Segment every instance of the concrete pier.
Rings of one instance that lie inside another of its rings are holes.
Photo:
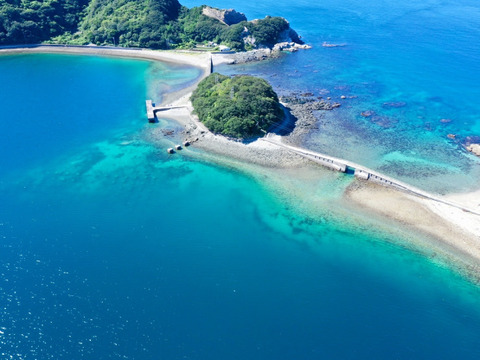
[[[152,100],[146,100],[146,105],[147,117],[149,122],[155,122],[155,118],[154,107]]]
[[[365,180],[369,180],[370,177],[370,173],[367,172],[362,170],[356,169],[355,168],[354,176],[357,178]]]
[[[337,171],[346,172],[347,167],[354,169],[354,173],[357,178],[389,187],[421,197],[451,206],[476,215],[480,216],[479,212],[439,197],[433,194],[427,192],[378,172],[347,160],[333,157],[306,149],[285,144],[273,138],[270,134],[260,140],[271,143],[288,150],[291,152]]]
[[[155,106],[155,105],[152,100],[146,100],[146,109],[148,121],[152,123],[156,121],[156,112],[182,108],[186,108],[188,106]]]
[[[323,166],[340,172],[345,173],[348,167],[344,164],[336,162],[330,159],[324,158],[324,157],[307,154],[303,156]]]

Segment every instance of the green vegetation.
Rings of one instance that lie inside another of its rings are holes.
[[[277,43],[282,32],[289,29],[289,24],[285,19],[278,17],[266,17],[265,19],[253,21],[243,21],[234,25],[228,26],[214,19],[208,17],[202,14],[203,7],[198,7],[184,11],[178,20],[182,26],[183,31],[181,37],[183,43],[195,43],[211,41],[224,44],[235,50],[240,51],[248,50],[257,45],[272,46]],[[243,40],[248,37],[255,38],[255,45]]]
[[[279,103],[277,95],[265,80],[249,76],[243,76],[229,77],[215,73],[201,81],[191,98],[195,111],[201,120],[212,132],[236,138],[249,138],[260,135],[274,124],[283,119],[283,111]]]
[[[180,3],[176,0],[91,0],[85,11],[85,16],[80,24],[80,34],[76,42],[100,44],[98,45],[112,44],[124,46],[130,46],[167,49],[172,38],[176,40],[179,29],[177,21],[181,7]]]
[[[80,19],[82,10],[90,0],[43,0],[38,1],[24,0],[0,0],[0,45],[21,44],[27,44],[38,43],[67,32],[76,31],[78,23]]]
[[[282,18],[271,17],[251,22],[244,21],[230,26],[202,14],[204,6],[190,9],[181,6],[178,0],[0,0],[0,45],[21,44],[33,44],[42,42],[85,45],[90,44],[161,49],[176,48],[190,48],[199,43],[213,42],[226,45],[233,49],[241,51],[261,46],[272,46],[278,41],[281,33],[289,28],[288,22]]]

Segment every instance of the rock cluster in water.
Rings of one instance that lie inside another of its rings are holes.
[[[282,42],[274,45],[272,49],[268,48],[264,48],[252,50],[244,52],[238,52],[233,54],[223,55],[227,60],[229,64],[240,64],[244,63],[260,61],[278,57],[282,51],[287,52],[295,52],[301,49],[310,49],[312,46],[305,44],[298,44],[294,42]]]
[[[280,101],[285,104],[289,107],[296,105],[302,105],[300,108],[304,111],[329,110],[342,106],[340,103],[326,101],[322,99],[311,97],[310,93],[306,93],[299,96],[297,95],[281,96]]]
[[[289,111],[295,120],[295,125],[289,137],[290,141],[294,143],[301,143],[303,136],[307,134],[312,130],[317,130],[319,125],[319,117],[317,111],[329,111],[341,106],[341,104],[337,102],[333,102],[325,100],[320,97],[316,97],[311,93],[305,93],[303,94],[292,94],[281,96],[280,101]]]

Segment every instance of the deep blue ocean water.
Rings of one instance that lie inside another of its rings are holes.
[[[144,61],[72,56],[36,55],[0,57],[0,359],[365,359],[378,358],[413,359],[479,359],[480,289],[453,272],[417,253],[395,245],[397,241],[368,230],[368,226],[345,226],[337,221],[324,221],[297,212],[272,194],[267,187],[242,173],[184,156],[168,156],[163,148],[146,140],[144,98],[160,99],[163,91],[192,81],[198,74],[195,70]],[[248,16],[285,15],[300,32],[320,43],[324,41],[353,43],[350,30],[359,28],[357,19],[365,19],[371,30],[415,5],[394,3],[380,6],[374,11],[363,2],[323,3],[322,7],[298,1],[294,11],[285,4],[267,2],[242,6]],[[336,60],[359,66],[358,54],[350,45],[319,56],[324,49],[295,54],[274,62],[279,66],[310,63],[333,76],[325,78],[310,70],[301,70],[295,81],[273,76],[270,63],[245,67],[245,71],[262,73],[281,88],[299,90],[309,84],[335,93],[335,87],[349,84],[356,90],[365,81],[350,74]],[[425,138],[435,144],[445,142],[439,131],[425,132],[405,129],[410,142],[420,148]],[[433,152],[442,165],[455,166],[454,157],[474,168],[475,162],[447,142],[453,158]],[[391,94],[390,82],[379,76],[373,89]],[[361,128],[387,138],[398,135],[397,130],[385,133],[369,125]],[[368,157],[372,166],[381,166],[382,152],[376,151]],[[468,122],[457,132],[474,133],[476,124]],[[358,95],[358,109],[376,103]],[[350,29],[327,19],[349,19]],[[377,65],[370,76],[393,69]],[[368,28],[354,35],[368,40]],[[239,5],[220,2],[213,4],[225,8]],[[308,21],[321,21],[324,26],[311,27]],[[319,138],[312,137],[310,145],[319,146]],[[411,97],[410,89],[399,85]]]

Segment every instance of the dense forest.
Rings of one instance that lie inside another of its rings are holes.
[[[281,121],[284,115],[277,96],[273,89],[265,80],[249,76],[240,76],[230,77],[213,73],[199,83],[191,98],[194,109],[199,118],[211,132],[232,137],[245,139],[261,135],[275,124]]]
[[[37,43],[69,32],[73,32],[77,30],[79,22],[82,16],[81,13],[90,0],[46,0],[40,1],[18,0],[0,0],[0,45],[21,44],[26,44]]]
[[[48,43],[85,45],[89,44],[160,49],[179,48],[190,48],[199,43],[213,42],[226,45],[236,50],[248,50],[256,47],[274,45],[284,31],[289,29],[289,24],[284,18],[270,17],[250,22],[244,21],[229,26],[218,20],[204,15],[202,11],[205,6],[189,9],[180,5],[177,0],[0,0],[0,45]]]

